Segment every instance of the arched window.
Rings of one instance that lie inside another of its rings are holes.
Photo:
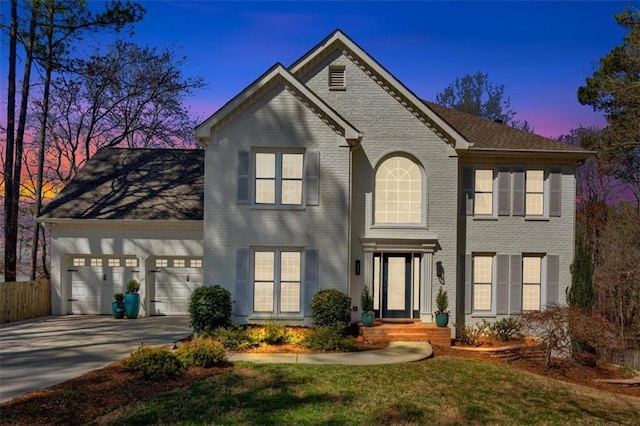
[[[412,224],[418,224],[422,223],[423,202],[422,197],[423,178],[420,166],[405,156],[394,156],[383,161],[379,166],[376,172],[375,183],[375,223]]]

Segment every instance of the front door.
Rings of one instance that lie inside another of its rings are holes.
[[[382,318],[411,318],[411,254],[383,254],[382,265]]]

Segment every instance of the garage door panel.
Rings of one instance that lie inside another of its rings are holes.
[[[176,268],[168,267],[155,271],[155,277],[153,305],[152,311],[154,315],[187,315],[190,296],[195,289],[202,286],[204,281],[202,268]]]
[[[77,267],[69,271],[70,275],[70,296],[68,313],[75,314],[111,314],[111,303],[113,300],[113,295],[118,292],[124,292],[126,287],[126,282],[133,277],[133,267],[94,267],[88,266],[86,267]]]

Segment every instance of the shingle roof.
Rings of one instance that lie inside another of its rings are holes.
[[[204,151],[192,149],[136,149],[106,148],[98,151],[42,212],[40,219],[88,219],[153,220],[202,220],[204,207]]]
[[[558,151],[584,153],[586,157],[590,152],[578,147],[569,145],[531,133],[513,128],[504,124],[498,123],[467,113],[455,110],[427,101],[422,101],[432,110],[464,136],[467,140],[473,144],[471,151],[477,150],[534,151]]]

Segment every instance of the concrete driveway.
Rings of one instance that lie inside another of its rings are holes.
[[[4,324],[0,326],[0,403],[27,392],[57,384],[92,370],[97,369],[122,358],[142,343],[153,345],[163,345],[172,343],[190,335],[189,316],[147,317],[130,320],[126,319],[116,320],[109,316],[70,315],[72,316],[47,317],[23,322]]]

